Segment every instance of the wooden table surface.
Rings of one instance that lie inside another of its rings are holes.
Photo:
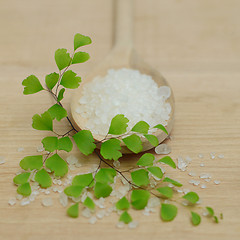
[[[185,172],[169,170],[171,175],[184,183],[185,187],[197,191],[201,197],[204,205],[213,206],[217,213],[223,212],[224,220],[218,225],[205,218],[199,227],[194,227],[190,224],[188,212],[184,209],[180,208],[178,217],[172,223],[163,223],[157,213],[147,217],[140,212],[133,212],[133,217],[141,223],[137,229],[119,229],[115,227],[118,217],[114,214],[92,225],[88,224],[85,218],[72,219],[66,216],[65,209],[59,204],[57,194],[52,194],[54,205],[48,208],[41,206],[41,196],[34,202],[27,206],[20,206],[19,201],[14,207],[8,206],[8,199],[16,195],[16,188],[12,182],[12,178],[19,169],[18,163],[24,156],[36,154],[36,148],[48,133],[32,130],[31,125],[31,117],[36,113],[41,113],[51,105],[52,101],[44,92],[31,96],[23,96],[21,82],[27,75],[34,74],[43,79],[46,74],[57,70],[54,61],[54,51],[58,48],[65,47],[72,50],[72,38],[76,32],[91,36],[93,44],[85,48],[91,55],[91,61],[75,68],[79,75],[83,76],[107,55],[112,46],[112,32],[113,4],[111,0],[72,0],[68,1],[44,0],[1,1],[0,14],[0,80],[1,84],[0,105],[0,134],[1,138],[0,153],[6,160],[5,164],[0,165],[0,239],[107,239],[186,239],[240,239],[240,102],[240,17],[239,13],[240,1],[234,0],[135,0],[134,17],[134,45],[139,54],[147,62],[159,70],[168,80],[175,94],[176,106],[176,116],[172,140],[167,142],[172,148],[171,155],[175,160],[177,156],[190,156],[193,160],[188,169],[197,173],[207,172],[211,174],[213,179],[204,190],[189,184],[190,176]],[[94,157],[88,158],[84,157],[75,149],[74,154],[85,161],[87,168],[97,161]],[[224,154],[225,158],[210,160],[209,153]],[[72,91],[66,94],[65,105],[69,110],[69,103]],[[222,184],[214,185],[213,180],[220,180]],[[199,153],[205,154],[203,160],[198,158]],[[24,147],[24,152],[18,152],[18,147]],[[134,159],[130,159],[127,164],[135,164]],[[59,129],[64,128],[67,122],[63,122]],[[205,162],[205,167],[200,167],[201,162]],[[121,164],[126,164],[126,157]]]

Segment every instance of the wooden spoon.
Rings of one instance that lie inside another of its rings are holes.
[[[115,13],[115,38],[114,45],[112,50],[107,57],[86,76],[80,86],[76,91],[72,99],[71,106],[71,111],[73,120],[77,129],[85,129],[85,127],[87,120],[79,114],[75,112],[76,108],[79,106],[79,102],[78,102],[82,95],[82,87],[97,76],[104,77],[109,69],[117,69],[126,68],[135,69],[139,70],[142,74],[151,75],[153,79],[159,87],[162,86],[169,86],[166,80],[162,77],[160,73],[142,61],[137,55],[133,48],[132,38],[133,28],[132,0],[117,0],[114,7]],[[166,128],[169,134],[171,131],[173,126],[174,116],[174,100],[173,93],[171,90],[171,96],[167,100],[170,104],[172,109]],[[154,134],[158,139],[160,143],[167,137],[166,133],[162,132],[161,130],[157,130]],[[143,151],[148,150],[154,147],[142,136],[143,147]],[[96,135],[92,135],[97,142],[101,140],[106,136]],[[130,153],[124,143],[122,143],[122,153]],[[98,148],[100,147],[100,144],[97,144]]]

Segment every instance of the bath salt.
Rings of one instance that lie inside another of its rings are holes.
[[[84,84],[82,92],[82,96],[79,100],[79,105],[74,111],[86,119],[86,123],[85,128],[91,130],[93,134],[106,135],[113,117],[118,114],[124,114],[129,119],[128,130],[129,130],[140,120],[145,121],[152,127],[158,124],[166,126],[170,116],[171,110],[171,104],[165,101],[171,96],[171,91],[169,87],[165,86],[158,87],[157,83],[151,78],[153,77],[141,73],[137,70],[123,68],[118,70],[110,69],[105,77],[95,77],[91,82]]]

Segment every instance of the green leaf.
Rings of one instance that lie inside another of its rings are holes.
[[[199,214],[195,212],[191,211],[191,218],[192,224],[196,226],[200,224],[201,222],[201,218]]]
[[[182,197],[187,200],[193,204],[195,204],[199,199],[199,197],[197,193],[193,192],[189,192]]]
[[[59,92],[57,99],[58,103],[59,102],[63,99],[64,91],[65,93],[65,88],[62,88]]]
[[[166,204],[162,203],[161,206],[161,210],[160,214],[163,221],[172,221],[176,216],[178,211],[176,206],[171,204]]]
[[[82,63],[87,61],[90,57],[88,53],[84,52],[76,52],[74,55],[72,62],[72,64]]]
[[[149,179],[148,172],[144,169],[141,169],[131,172],[131,176],[132,180],[136,185],[141,186],[147,186],[149,183]]]
[[[215,223],[219,223],[219,221],[217,216],[214,216],[214,219]]]
[[[78,48],[85,45],[91,44],[92,42],[91,38],[87,36],[85,36],[81,34],[77,33],[74,37],[74,51]]]
[[[90,184],[93,183],[93,177],[92,173],[87,173],[89,174],[85,174],[77,175],[75,176],[72,181],[72,185],[78,185],[84,187],[86,187],[90,185],[91,186]]]
[[[107,197],[111,194],[112,190],[112,189],[113,188],[106,183],[96,182],[94,189],[94,193],[96,198],[100,198],[103,197],[103,198]]]
[[[26,170],[30,169],[31,170],[37,169],[38,170],[42,168],[43,164],[43,160],[42,155],[36,155],[32,156],[28,156],[23,158],[20,162],[20,164],[19,164],[22,169]]]
[[[66,110],[61,106],[58,104],[56,104],[54,105],[48,109],[48,111],[53,121],[56,117],[56,120],[60,121],[62,119],[66,117],[68,116],[66,115],[68,115]]]
[[[149,134],[145,134],[144,136],[152,145],[156,147],[159,143],[158,138],[154,135]]]
[[[133,134],[121,140],[126,144],[126,145],[132,152],[137,153],[141,152],[143,148],[142,145],[142,143],[140,137],[135,134]]]
[[[164,126],[160,124],[157,125],[153,127],[156,128],[157,128],[161,130],[167,134],[168,136],[168,132]]]
[[[69,70],[65,72],[62,77],[60,84],[66,88],[73,89],[78,88],[80,81],[81,83],[81,78],[76,76],[77,74],[72,71],[73,70]]]
[[[168,187],[162,187],[155,189],[158,191],[163,195],[168,198],[171,198],[173,194],[173,192],[172,188]]]
[[[126,124],[130,121],[122,114],[119,114],[115,116],[111,121],[111,122],[108,134],[119,135],[124,134],[126,131],[128,125]]]
[[[131,196],[131,203],[134,208],[138,210],[144,209],[147,205],[148,201],[150,197],[150,193],[146,190],[136,189],[138,190],[133,190]]]
[[[145,153],[145,155],[144,153],[138,161],[137,164],[139,166],[152,166],[153,164],[154,159],[155,159],[154,155],[149,153]]]
[[[223,219],[223,213],[220,213],[220,219]]]
[[[138,133],[147,134],[150,126],[149,125],[149,124],[144,121],[138,121],[140,122],[136,123],[134,127],[133,127],[131,131],[138,132]]]
[[[50,169],[50,170],[55,173],[53,174],[57,177],[63,177],[68,171],[68,166],[66,162],[57,154],[54,154],[54,155],[47,159],[45,163],[46,167]]]
[[[116,170],[112,168],[101,168],[97,173],[95,176],[95,180],[98,182],[105,183],[112,183],[114,182],[114,178],[116,175]]]
[[[87,197],[83,203],[83,204],[91,210],[94,210],[95,208],[95,204],[91,198],[89,197]]]
[[[170,156],[166,156],[161,159],[157,161],[163,163],[164,163],[175,169],[176,167],[176,165]]]
[[[30,172],[26,172],[22,173],[14,177],[13,182],[18,185],[19,184],[23,184],[27,182],[28,182],[28,180],[30,176]]]
[[[70,217],[75,218],[77,218],[79,215],[79,203],[76,203],[72,205],[68,208],[67,213]]]
[[[59,79],[59,73],[58,75],[55,71],[54,73],[52,73],[48,75],[46,75],[45,80],[47,87],[52,90],[53,88],[57,83]]]
[[[35,181],[39,183],[39,185],[43,188],[47,188],[51,186],[52,184],[52,180],[51,178],[45,169],[42,169],[36,173],[35,177]]]
[[[120,199],[116,204],[116,208],[119,210],[128,210],[130,206],[130,204],[126,197],[124,197]]]
[[[127,211],[124,211],[120,216],[119,221],[121,221],[125,223],[126,224],[130,223],[132,220],[132,218]]]
[[[117,139],[110,139],[102,143],[100,152],[102,156],[106,159],[112,160],[112,159],[116,161],[117,160],[122,156],[122,153],[118,150],[121,150],[121,146],[120,145],[121,141]]]
[[[97,146],[93,143],[94,141],[92,134],[89,130],[81,130],[73,136],[73,138],[79,149],[83,154],[88,155],[92,153],[96,147]]]
[[[45,137],[42,141],[43,146],[46,151],[52,152],[58,149],[58,138],[53,136],[47,136],[49,137]]]
[[[40,130],[44,130],[53,131],[53,126],[52,119],[48,111],[47,111],[42,114],[41,115],[41,116],[37,114],[34,115],[32,119],[33,120],[32,127],[35,129]]]
[[[147,170],[156,177],[160,179],[163,177],[163,173],[161,169],[159,167],[155,166],[151,167],[148,167]]]
[[[41,84],[37,77],[35,75],[31,75],[27,77],[27,78],[23,80],[22,85],[25,86],[24,89],[23,94],[26,95],[33,94],[38,92],[42,90],[44,90],[44,89]]]
[[[29,182],[22,184],[18,186],[17,191],[18,193],[24,196],[28,196],[31,195],[31,188]]]
[[[170,178],[166,177],[167,178],[164,178],[163,182],[167,182],[171,183],[175,186],[180,187],[182,186],[182,184]]]
[[[76,198],[80,196],[84,187],[77,185],[72,185],[68,187],[67,186],[64,190],[64,193],[68,196],[74,197]]]
[[[214,212],[213,208],[209,207],[206,207],[206,208],[208,212],[209,217],[210,216],[214,216]]]
[[[71,61],[71,58],[69,53],[67,53],[67,49],[61,48],[63,49],[57,49],[55,52],[55,61],[60,71],[61,70],[65,68],[70,65]]]
[[[58,140],[58,150],[63,150],[67,152],[70,152],[72,150],[73,146],[72,142],[69,137],[63,137],[59,139]]]

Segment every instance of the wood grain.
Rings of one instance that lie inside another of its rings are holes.
[[[198,191],[205,205],[213,206],[216,211],[224,213],[224,220],[217,225],[205,219],[199,227],[193,227],[189,222],[189,213],[181,208],[175,221],[171,223],[160,222],[158,213],[146,217],[140,212],[132,211],[133,217],[141,223],[136,230],[116,229],[117,215],[104,218],[95,225],[89,225],[85,218],[71,219],[65,215],[65,209],[59,204],[57,194],[53,195],[54,205],[48,208],[41,207],[41,197],[31,204],[23,207],[18,204],[11,208],[7,203],[9,198],[16,195],[16,188],[12,183],[12,178],[19,169],[18,164],[22,157],[36,153],[36,146],[40,145],[41,137],[46,136],[46,132],[34,131],[31,127],[31,118],[33,114],[42,112],[51,105],[51,98],[42,93],[31,96],[23,96],[21,82],[26,76],[33,73],[43,79],[45,75],[56,70],[53,57],[55,49],[61,47],[71,48],[73,35],[77,32],[92,36],[94,44],[86,48],[92,55],[92,61],[74,69],[81,75],[88,73],[111,50],[112,36],[112,0],[84,0],[61,1],[12,0],[2,2],[0,10],[0,27],[1,31],[0,46],[0,79],[1,83],[0,108],[1,119],[0,120],[1,135],[0,155],[4,156],[7,162],[0,166],[0,239],[107,239],[189,239],[240,239],[240,200],[240,173],[240,93],[240,45],[239,12],[240,2],[236,0],[160,0],[135,0],[135,11],[134,44],[141,57],[160,71],[171,85],[175,95],[176,107],[176,114],[172,140],[167,142],[172,148],[171,155],[175,160],[177,156],[189,156],[194,159],[188,169],[197,173],[208,172],[212,174],[212,178],[221,180],[221,184],[217,186],[210,182],[205,190],[188,184],[189,177],[186,172],[174,171],[169,170],[169,174],[183,182],[187,188]],[[75,149],[74,154],[82,159],[87,168],[97,161],[95,157],[85,158]],[[226,158],[210,160],[209,152],[223,153]],[[134,164],[136,160],[132,158],[121,160],[123,166]],[[71,90],[66,96],[65,105],[69,109]],[[56,126],[59,131],[66,127],[66,122]],[[203,161],[196,156],[200,153],[205,154]],[[23,152],[16,151],[20,147],[25,147]],[[205,163],[205,168],[200,167],[201,162]]]

